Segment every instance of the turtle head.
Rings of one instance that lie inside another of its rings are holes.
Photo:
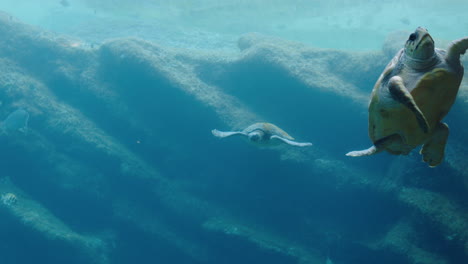
[[[254,142],[258,142],[261,141],[262,138],[264,134],[264,132],[257,130],[255,131],[254,131],[248,134],[249,140]]]
[[[419,26],[415,31],[416,32],[411,33],[405,45],[405,54],[410,57],[417,60],[425,60],[430,58],[434,56],[435,51],[434,40],[430,35],[427,30]]]

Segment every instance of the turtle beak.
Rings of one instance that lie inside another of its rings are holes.
[[[423,35],[418,43],[415,48],[415,51],[417,51],[419,47],[427,47],[429,45],[433,46],[434,41],[431,36],[427,33]]]

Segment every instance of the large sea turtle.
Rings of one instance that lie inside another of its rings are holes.
[[[294,146],[303,147],[313,145],[310,143],[305,143],[295,142],[293,137],[275,125],[270,123],[256,123],[249,126],[241,131],[233,131],[223,132],[216,129],[212,130],[212,134],[217,137],[222,138],[232,136],[242,136],[247,138],[253,143],[258,146],[273,146],[277,145],[281,143],[285,143]]]
[[[468,37],[456,40],[451,43],[446,51],[434,47],[434,41],[426,29],[418,27],[414,33],[410,34],[404,48],[400,50],[387,66],[377,81],[372,92],[369,107],[369,135],[373,143],[371,147],[365,150],[349,152],[345,155],[355,157],[375,154],[383,150],[396,155],[406,155],[413,149],[422,144],[421,154],[424,162],[433,167],[441,163],[444,155],[445,147],[449,132],[448,126],[441,121],[449,111],[455,100],[464,72],[460,57],[468,48]]]

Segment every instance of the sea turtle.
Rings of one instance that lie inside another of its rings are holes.
[[[468,37],[456,40],[451,43],[446,51],[434,47],[434,41],[425,28],[418,27],[414,33],[410,34],[404,48],[400,50],[387,66],[377,81],[372,92],[369,107],[369,125],[368,132],[374,145],[365,150],[349,152],[345,155],[354,157],[374,154],[384,150],[396,155],[406,155],[413,149],[422,144],[421,154],[424,162],[427,162],[430,167],[434,167],[442,162],[449,129],[447,125],[441,121],[449,111],[455,100],[464,72],[460,57],[468,48]]]
[[[285,143],[294,146],[303,147],[313,145],[310,143],[303,143],[295,142],[293,137],[275,125],[270,123],[256,123],[249,126],[241,131],[233,131],[223,132],[216,129],[212,130],[212,134],[217,137],[221,138],[238,135],[239,136],[243,136],[248,138],[250,142],[251,142],[258,146],[273,146],[277,145],[281,143]]]

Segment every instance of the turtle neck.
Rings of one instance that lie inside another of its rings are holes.
[[[414,70],[420,71],[424,71],[429,68],[435,66],[440,60],[438,57],[436,52],[434,52],[432,56],[430,58],[426,59],[416,59],[409,56],[404,52],[403,55],[403,60],[405,65]]]

